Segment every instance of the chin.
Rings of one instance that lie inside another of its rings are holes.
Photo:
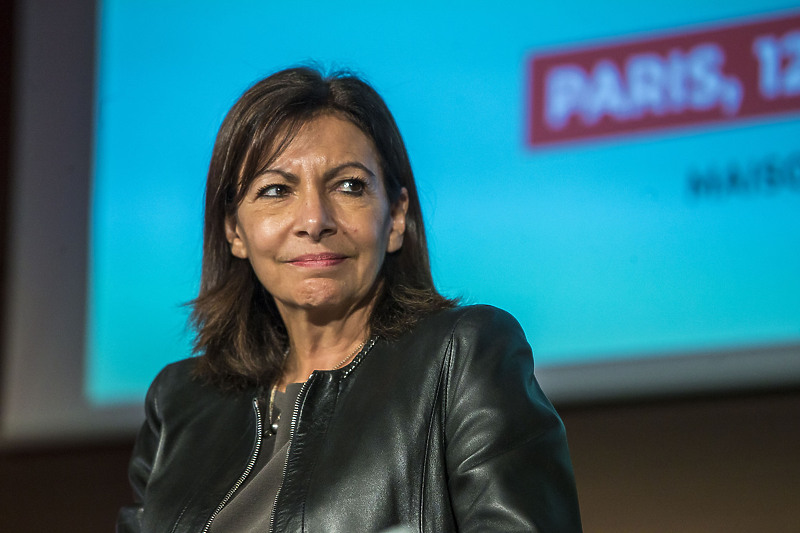
[[[298,306],[305,309],[333,309],[337,307],[345,305],[348,300],[343,293],[338,283],[332,282],[332,280],[314,280],[317,282],[309,284],[295,296],[295,301]]]

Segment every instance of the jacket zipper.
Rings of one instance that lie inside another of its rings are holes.
[[[241,486],[249,475],[254,467],[259,453],[262,441],[262,418],[258,403],[258,398],[253,398],[253,407],[256,417],[256,440],[254,448],[249,461],[245,469],[239,478],[221,501],[210,517],[201,533],[207,533],[209,530],[213,521]]]
[[[296,399],[290,426],[290,432],[287,447],[286,461],[284,464],[281,483],[276,494],[270,518],[268,533],[273,533],[278,500],[288,469],[288,463],[293,439],[299,417],[299,409],[301,401],[312,379],[317,372],[315,370],[303,384],[299,393]],[[370,351],[377,341],[377,337],[373,335],[355,358],[347,365],[348,369],[342,376],[342,379],[346,378],[352,371],[366,354]]]
[[[277,492],[273,503],[273,507],[271,512],[268,533],[273,532],[278,500],[288,469],[288,463],[293,439],[299,415],[300,404],[303,397],[315,372],[313,372],[302,386],[295,401],[290,427],[290,431],[287,446],[286,460],[283,467],[281,482]]]

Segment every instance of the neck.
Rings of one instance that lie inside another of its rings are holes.
[[[290,345],[282,379],[279,385],[282,389],[289,383],[305,381],[314,370],[331,370],[338,366],[344,366],[358,353],[359,349],[367,339],[369,330],[369,319],[371,306],[352,310],[339,318],[320,320],[313,320],[309,313],[302,310],[291,310],[281,309],[281,314],[287,329]]]

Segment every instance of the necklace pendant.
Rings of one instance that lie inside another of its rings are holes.
[[[276,434],[277,434],[278,429],[278,425],[277,421],[269,425],[268,430],[268,436],[272,436]]]

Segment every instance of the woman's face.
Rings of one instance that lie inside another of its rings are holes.
[[[334,317],[368,304],[386,253],[396,251],[402,246],[408,200],[405,188],[398,201],[391,206],[384,186],[379,157],[370,139],[355,125],[333,115],[321,115],[304,125],[280,156],[252,182],[234,217],[226,221],[226,235],[234,256],[248,259],[261,283],[272,294],[280,312],[299,308],[327,313]]]

